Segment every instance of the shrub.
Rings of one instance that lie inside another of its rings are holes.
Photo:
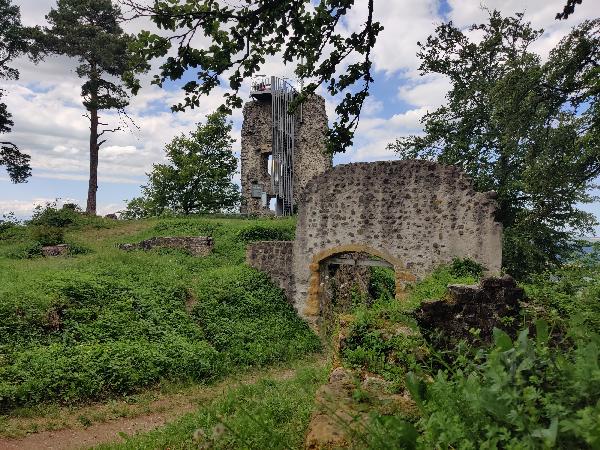
[[[32,239],[38,243],[43,246],[48,246],[62,244],[64,243],[64,231],[61,227],[46,225],[39,225],[31,227],[31,235]]]
[[[593,332],[600,330],[600,271],[600,250],[592,248],[589,254],[581,254],[558,269],[531,276],[529,282],[524,285],[529,302],[536,307],[533,312],[563,329],[567,328],[571,321],[576,320],[586,329]]]
[[[80,222],[81,218],[81,213],[79,208],[70,206],[57,209],[56,202],[47,204],[43,207],[38,205],[35,209],[29,224],[33,225],[63,228]]]
[[[204,277],[195,288],[198,299],[198,303],[193,311],[194,317],[199,321],[208,341],[220,351],[226,352],[230,365],[262,365],[275,361],[287,361],[305,353],[320,350],[320,342],[304,321],[298,317],[295,311],[285,298],[281,290],[273,285],[267,275],[245,266],[221,268]]]
[[[450,266],[450,271],[453,276],[458,277],[472,277],[478,279],[482,276],[485,269],[482,265],[470,259],[466,258],[463,259],[459,258],[454,258]]]
[[[29,242],[20,243],[14,246],[8,250],[5,254],[7,258],[14,259],[28,259],[37,257],[42,255],[42,243],[35,241]]]
[[[26,227],[22,225],[18,222],[14,216],[15,215],[11,213],[0,218],[0,241],[13,241],[20,240],[27,235]]]
[[[387,297],[394,298],[395,294],[395,274],[393,269],[382,267],[372,267],[371,270],[368,292],[372,299],[378,299],[381,297]]]
[[[597,425],[600,418],[600,338],[597,334],[577,339],[571,350],[553,349],[548,346],[548,329],[546,323],[538,321],[536,339],[529,338],[527,329],[523,330],[514,343],[504,332],[496,331],[495,346],[482,354],[481,360],[471,362],[464,369],[440,371],[431,384],[409,375],[408,386],[423,415],[417,425],[422,434],[418,441],[423,448],[597,448],[600,443],[600,429]]]
[[[20,224],[19,223],[14,214],[15,213],[10,212],[12,213],[4,214],[0,220],[0,235],[6,231],[16,227]]]
[[[25,351],[14,354],[10,364],[0,369],[0,378],[3,382],[0,386],[0,411],[15,405],[35,403],[48,400],[71,401],[106,397],[115,394],[125,394],[156,382],[162,378],[204,380],[217,376],[221,371],[221,358],[217,351],[205,342],[189,342],[179,338],[157,343],[143,342],[128,342],[90,343],[75,345],[54,344]]]
[[[244,228],[238,232],[238,237],[242,242],[265,241],[276,240],[289,241],[294,239],[295,235],[295,226],[287,223],[283,225],[263,226],[265,225],[251,225]]]
[[[344,363],[350,367],[364,371],[380,374],[385,378],[395,383],[397,387],[402,386],[405,373],[410,370],[420,371],[421,360],[426,356],[428,352],[425,341],[416,331],[416,325],[412,319],[406,316],[398,309],[396,300],[392,297],[384,297],[375,302],[371,308],[360,307],[354,311],[354,319],[349,326],[345,338],[340,344],[341,356]]]
[[[216,230],[221,227],[219,223],[213,221],[194,219],[172,219],[170,220],[162,220],[154,226],[154,231],[161,235],[167,235],[171,236],[176,235],[196,235],[213,236]]]
[[[68,251],[69,255],[79,255],[88,254],[92,252],[89,248],[77,243],[70,242],[68,245]]]

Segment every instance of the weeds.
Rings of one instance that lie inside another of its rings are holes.
[[[127,222],[117,222],[98,240],[83,237],[96,226],[63,221],[66,241],[84,242],[85,246],[72,245],[70,258],[8,259],[17,250],[23,258],[35,256],[40,245],[23,236],[0,243],[0,409],[6,411],[17,406],[51,401],[67,403],[124,395],[164,380],[207,381],[247,366],[256,366],[294,359],[320,348],[318,339],[295,313],[279,289],[264,275],[244,266],[245,244],[238,241],[238,232],[252,223],[246,220],[164,219],[147,222],[146,229],[126,239],[139,240],[142,236],[210,233],[215,238],[215,251],[208,257],[195,258],[178,251],[122,252],[114,246],[121,227],[128,227]],[[44,210],[35,219],[46,226],[69,217],[80,217],[74,210]],[[185,304],[192,294],[198,301],[189,313]],[[264,221],[264,227],[276,221]]]

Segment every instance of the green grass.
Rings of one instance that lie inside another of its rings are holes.
[[[213,448],[218,449],[288,449],[301,448],[313,407],[316,389],[326,380],[328,369],[310,367],[299,371],[293,378],[284,380],[263,379],[255,383],[230,390],[197,411],[186,415],[172,423],[153,431],[126,438],[125,443],[102,445],[96,449],[154,449],[158,448],[183,449]]]
[[[295,313],[278,288],[264,275],[244,265],[247,229],[271,229],[274,236],[293,231],[293,220],[204,219],[198,218],[152,220],[137,222],[86,221],[66,226],[66,240],[86,247],[89,252],[64,258],[14,257],[16,248],[32,244],[26,227],[13,228],[0,234],[0,410],[45,402],[76,402],[126,394],[164,380],[207,381],[239,369],[293,359],[321,348],[318,339]],[[213,254],[203,258],[196,258],[178,250],[162,250],[125,252],[116,248],[117,243],[138,241],[151,236],[211,235],[216,243]]]
[[[427,357],[430,350],[420,333],[417,324],[410,314],[425,300],[443,298],[447,293],[447,284],[475,284],[480,274],[476,267],[473,274],[464,269],[464,261],[456,260],[452,265],[440,267],[429,276],[410,286],[406,297],[399,302],[393,297],[394,275],[392,271],[374,270],[371,279],[370,291],[381,294],[370,307],[360,306],[354,309],[341,352],[342,361],[347,367],[378,374],[390,381],[396,390],[402,390],[405,385],[405,374],[410,371],[420,372],[428,364]]]

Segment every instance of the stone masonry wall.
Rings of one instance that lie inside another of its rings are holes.
[[[426,161],[407,160],[340,165],[314,178],[308,183],[300,201],[293,258],[293,271],[295,276],[294,303],[299,313],[311,322],[319,317],[319,263],[328,257],[348,251],[364,251],[384,259],[393,264],[397,278],[397,295],[403,280],[422,277],[441,264],[450,262],[454,257],[468,257],[484,265],[490,274],[498,274],[501,263],[501,243],[502,227],[493,219],[496,210],[495,193],[476,193],[468,177],[457,168]]]
[[[506,275],[501,278],[490,277],[484,279],[477,285],[448,285],[450,299],[424,301],[420,308],[414,312],[417,321],[426,337],[436,340],[436,346],[450,348],[462,340],[473,343],[478,342],[491,343],[494,328],[500,328],[514,337],[520,325],[520,307],[519,302],[524,296],[524,290],[518,287],[513,277]],[[470,331],[477,328],[479,332],[476,336]]]
[[[294,171],[294,198],[296,203],[298,203],[301,192],[312,178],[323,173],[332,167],[332,158],[324,153],[326,146],[326,135],[328,128],[328,121],[325,106],[325,101],[323,97],[312,94],[302,106],[302,114],[297,113],[296,128],[295,150]]]
[[[293,245],[293,241],[263,241],[249,244],[247,248],[246,259],[248,265],[266,273],[271,277],[272,281],[284,291],[288,300],[292,299],[293,285],[293,274],[291,270]]]
[[[200,236],[194,237],[156,237],[145,240],[137,244],[120,244],[119,248],[126,251],[139,249],[144,250],[149,250],[153,248],[169,248],[182,249],[187,251],[194,256],[205,256],[211,253],[214,245],[212,237]]]
[[[259,214],[263,211],[260,198],[253,198],[251,192],[253,184],[259,184],[265,192],[272,196],[270,176],[268,172],[267,159],[272,150],[272,132],[271,103],[251,101],[244,105],[243,114],[244,118],[241,133],[241,191],[243,200],[241,213]]]
[[[252,184],[260,184],[262,188],[271,198],[273,194],[271,187],[271,178],[268,172],[268,157],[272,151],[272,114],[270,102],[250,101],[244,105],[243,114],[244,118],[241,133],[241,181],[243,201],[241,212],[251,214],[269,214],[269,209],[262,207],[260,198],[252,198]],[[332,164],[331,157],[324,155],[326,133],[328,125],[324,98],[316,95],[311,95],[302,106],[302,114],[297,111],[295,126],[294,181],[294,200],[298,202],[299,194],[309,180],[331,168]]]

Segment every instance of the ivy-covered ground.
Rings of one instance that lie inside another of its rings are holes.
[[[125,395],[166,380],[207,382],[243,368],[293,360],[305,354],[320,351],[320,342],[266,276],[244,265],[246,243],[253,239],[293,238],[294,224],[289,220],[263,220],[191,218],[122,222],[88,218],[67,210],[46,210],[29,227],[4,225],[0,234],[0,413],[6,413],[17,407],[49,402],[72,403]],[[122,251],[115,246],[123,242],[134,242],[154,236],[174,236],[179,235],[211,235],[216,245],[212,255],[198,259],[178,250]],[[40,236],[51,240],[58,232],[77,252],[66,257],[44,258],[39,256]]]
[[[293,238],[294,220],[255,220],[211,217],[165,218],[140,221],[116,221],[88,218],[71,211],[49,210],[41,211],[28,226],[0,222],[0,435],[20,417],[68,413],[99,410],[89,402],[120,406],[127,415],[127,404],[159,390],[164,397],[178,384],[193,386],[227,380],[246,370],[259,371],[250,383],[210,394],[210,399],[163,427],[102,448],[302,448],[314,406],[315,392],[327,380],[328,364],[311,362],[297,371],[305,357],[328,348],[305,325],[266,276],[244,265],[246,243],[255,240]],[[439,269],[413,287],[402,304],[391,298],[393,275],[374,268],[369,291],[377,298],[367,304],[357,297],[338,361],[355,371],[385,378],[391,394],[410,392],[413,408],[382,415],[359,386],[351,397],[372,413],[364,428],[354,429],[353,448],[565,448],[600,448],[600,250],[591,253],[567,262],[563,268],[538,275],[521,282],[527,294],[519,334],[512,338],[498,331],[491,346],[460,343],[454,348],[439,348],[422,338],[411,314],[423,300],[445,296],[447,283],[475,283],[480,273],[467,260]],[[156,236],[209,235],[215,239],[214,253],[198,259],[176,250],[122,251],[115,246]],[[72,253],[65,258],[40,258],[40,244],[64,242],[71,244]],[[260,372],[270,365],[295,367],[288,376],[260,377]],[[400,326],[413,329],[415,333],[388,333]],[[80,420],[84,427],[95,420],[88,412]]]

